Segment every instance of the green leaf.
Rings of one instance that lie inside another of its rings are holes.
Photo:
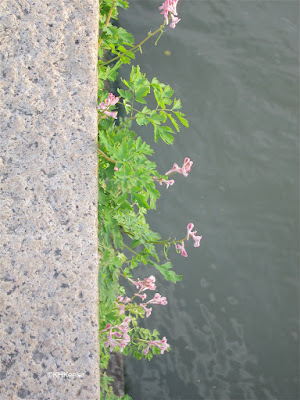
[[[160,114],[155,113],[157,112],[153,110],[150,115],[149,117],[152,123],[160,125],[161,122],[165,122],[165,117],[164,115],[159,113]]]
[[[183,126],[188,127],[189,127],[189,125],[188,121],[184,118],[184,114],[179,112],[174,112],[177,117],[182,124]]]
[[[169,114],[167,114],[170,120],[178,133],[180,129],[179,130],[179,126],[174,118]]]
[[[150,91],[150,90],[149,86],[145,85],[140,85],[140,87],[139,85],[135,91],[136,101],[137,101],[141,100],[141,96],[142,97],[148,96],[147,95]]]
[[[121,79],[122,83],[130,89],[133,89],[133,84],[130,82],[129,82],[126,80],[122,78]]]
[[[139,240],[133,240],[130,246],[133,250],[136,246],[137,247],[141,245],[141,241]]]
[[[131,199],[133,203],[136,201],[138,203],[139,207],[144,207],[142,208],[150,209],[150,207],[147,202],[144,196],[141,194],[133,192],[131,195]]]
[[[170,127],[166,126],[162,126],[156,125],[154,127],[154,139],[156,143],[158,139],[159,136],[165,143],[170,144],[172,144],[174,139],[174,137],[169,133],[173,133],[173,131]]]
[[[160,135],[161,139],[167,144],[169,145],[173,144],[174,138],[172,135],[166,132],[161,132]]]
[[[158,130],[158,125],[154,125],[153,123],[154,127],[154,139],[155,143],[157,143],[160,136]]]
[[[147,125],[149,123],[149,119],[148,118],[145,114],[141,113],[137,113],[139,114],[136,114],[136,121],[139,126],[143,125]]]
[[[163,95],[164,97],[168,97],[169,98],[173,96],[174,92],[174,90],[168,85],[164,88]]]
[[[122,40],[123,44],[129,45],[133,45],[134,43],[134,39],[133,35],[126,31],[124,28],[120,27],[117,30],[118,37],[119,36]]]
[[[154,77],[151,82],[151,87],[156,88],[158,91],[162,92],[161,84],[160,83],[156,77]]]
[[[174,99],[173,110],[178,109],[182,108],[181,107],[181,100],[179,99],[174,98],[176,99]]]
[[[149,259],[149,263],[155,267],[164,277],[166,280],[171,281],[174,283],[178,282],[178,281],[182,280],[182,276],[181,275],[177,275],[172,269],[172,265],[171,262],[168,262],[162,265],[159,265],[154,262],[150,260]]]

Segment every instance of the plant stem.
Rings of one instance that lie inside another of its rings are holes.
[[[169,241],[168,240],[164,241],[146,241],[147,243],[158,244],[174,244],[179,243],[186,240],[187,239],[187,235],[185,238],[179,240]]]
[[[111,63],[115,61],[121,57],[122,56],[126,55],[126,54],[135,50],[136,50],[149,39],[155,35],[160,31],[162,31],[163,27],[164,27],[166,23],[164,20],[164,22],[155,32],[151,33],[143,40],[140,43],[129,50],[121,54],[120,54],[112,59],[104,63],[102,63],[102,65],[106,65]]]
[[[113,163],[114,163],[118,162],[114,160],[107,156],[104,152],[99,149],[98,148],[98,152],[105,158],[109,161]]]
[[[113,0],[112,5],[109,12],[105,25],[107,27],[111,18],[112,13],[115,1],[116,0]],[[102,42],[102,38],[99,38],[98,45],[98,51],[100,47]]]
[[[138,255],[138,253],[131,249],[131,248],[124,244],[125,249],[126,248],[136,255]]]
[[[132,116],[134,117],[131,117],[125,120],[123,123],[116,127],[115,132],[116,132],[121,129],[124,125],[130,121],[134,120],[135,118],[136,120],[136,116]]]

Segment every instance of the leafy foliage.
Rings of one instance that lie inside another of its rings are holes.
[[[124,315],[130,316],[132,327],[130,331],[131,342],[123,350],[123,354],[132,356],[138,359],[145,358],[149,360],[155,355],[160,353],[160,349],[153,346],[145,356],[144,351],[149,341],[159,340],[159,333],[138,326],[138,320],[145,317],[145,309],[134,303],[126,304],[125,309],[126,314],[121,315],[116,301],[117,297],[125,295],[125,286],[119,282],[133,278],[132,271],[141,266],[152,265],[168,281],[175,283],[181,280],[181,276],[175,273],[165,251],[166,260],[160,261],[156,246],[164,245],[166,251],[172,242],[162,240],[159,234],[151,230],[146,219],[147,211],[156,208],[156,203],[160,196],[153,178],[162,179],[166,177],[158,173],[156,164],[150,158],[153,153],[151,148],[132,128],[134,121],[139,127],[152,125],[155,143],[160,140],[169,145],[173,143],[175,133],[180,131],[180,124],[188,128],[188,123],[181,111],[181,101],[173,97],[174,91],[170,86],[162,83],[155,78],[150,81],[138,66],[132,66],[129,80],[122,79],[124,88],[118,88],[118,112],[125,116],[116,120],[100,109],[98,121],[99,172],[98,228],[100,261],[99,274],[99,283],[100,365],[103,371],[107,369],[110,353],[105,341],[107,336],[106,325],[119,326],[124,320]],[[124,0],[101,0],[99,4],[100,10],[99,27],[100,33],[98,55],[98,103],[104,104],[109,92],[104,90],[106,81],[115,82],[122,64],[129,64],[135,57],[135,52],[141,49],[141,45],[135,46],[133,36],[121,27],[114,26],[110,21],[118,19],[118,7],[128,8],[128,2]],[[107,400],[130,400],[129,395],[121,398],[114,395],[111,386],[111,378],[104,371],[101,376],[101,395]],[[156,108],[150,109],[147,105],[148,95],[156,100]],[[113,55],[112,61],[104,58],[109,54]],[[115,351],[121,351],[121,347],[116,346]],[[154,33],[148,33],[148,37],[153,37]]]

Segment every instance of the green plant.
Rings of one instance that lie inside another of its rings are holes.
[[[151,161],[152,149],[133,129],[134,125],[139,127],[152,125],[155,143],[161,140],[168,145],[172,145],[175,133],[180,131],[180,126],[188,127],[188,123],[181,109],[181,101],[173,96],[174,92],[170,86],[162,83],[155,77],[150,81],[141,71],[139,66],[132,66],[129,80],[121,79],[124,87],[118,89],[118,97],[104,90],[104,81],[116,81],[120,67],[131,62],[146,40],[158,35],[157,42],[171,17],[171,29],[179,22],[176,7],[178,0],[166,0],[161,9],[166,21],[153,33],[150,32],[141,43],[135,45],[132,35],[122,28],[111,25],[111,19],[118,18],[118,7],[128,8],[128,3],[123,0],[102,0],[100,2],[98,84],[99,192],[99,251],[100,255],[99,282],[100,364],[102,371],[107,368],[111,350],[119,351],[139,359],[143,357],[149,360],[154,356],[170,349],[166,338],[159,339],[159,334],[155,329],[151,331],[139,326],[139,319],[150,316],[153,304],[167,305],[166,298],[157,293],[150,301],[144,302],[147,296],[145,291],[156,289],[154,275],[137,281],[133,279],[132,271],[142,265],[152,265],[166,280],[176,283],[183,278],[174,272],[168,256],[168,251],[172,245],[182,256],[187,257],[184,242],[192,236],[195,248],[199,246],[201,237],[192,231],[194,224],[188,224],[186,236],[180,240],[172,239],[162,240],[159,234],[150,229],[146,219],[148,209],[156,209],[156,202],[161,195],[156,186],[166,184],[167,188],[175,182],[169,177],[177,173],[187,176],[193,163],[189,158],[185,158],[182,168],[175,164],[172,169],[164,174],[159,174],[156,163]],[[111,379],[103,372],[101,379],[102,395],[106,394],[106,399],[115,399],[110,387]],[[133,296],[124,298],[126,291],[126,285],[139,289]],[[159,256],[157,250],[160,245],[164,245],[164,261]],[[115,56],[110,60],[103,60],[105,50],[110,52]],[[155,101],[155,107],[150,109],[147,102],[150,97]],[[118,118],[118,113],[124,116]]]

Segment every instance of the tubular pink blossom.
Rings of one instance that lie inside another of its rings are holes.
[[[199,247],[200,245],[200,241],[202,238],[202,236],[196,236],[197,232],[198,231],[192,231],[194,227],[194,225],[193,223],[189,223],[187,226],[187,239],[188,241],[189,237],[192,237],[194,241],[194,247]]]
[[[146,315],[147,319],[151,314],[152,310],[152,308],[147,308],[145,303],[141,303],[140,306],[146,311]]]
[[[111,328],[111,324],[109,322],[104,329],[100,331],[101,332],[99,333],[104,332]]]
[[[174,28],[173,29],[175,28],[177,23],[180,22],[181,18],[180,20],[177,16],[176,18],[173,14],[171,14],[172,22],[170,24],[170,28]]]
[[[189,223],[187,226],[187,240],[189,240],[189,237],[192,236],[193,236],[193,232],[192,231],[194,227],[194,224],[193,223]]]
[[[114,332],[110,335],[113,336],[115,336],[117,338],[121,338],[122,336],[122,334],[118,332]]]
[[[106,105],[111,106],[117,104],[119,101],[119,97],[115,97],[112,93],[109,93],[108,99],[105,100]]]
[[[172,173],[177,172],[181,174],[182,173],[182,169],[176,164],[178,163],[174,163],[172,169],[165,173],[165,175],[168,175]]]
[[[149,351],[149,347],[150,349],[151,344],[148,344],[148,345],[144,351],[144,355],[146,355]]]
[[[185,249],[184,241],[183,240],[181,245],[179,244],[175,244],[175,246],[177,250],[181,250],[181,255],[184,257],[188,257],[188,255]]]
[[[152,274],[149,278],[146,278],[142,281],[139,280],[135,281],[129,278],[128,280],[138,288],[140,288],[140,292],[139,293],[146,290],[154,290],[156,289],[156,285],[153,283],[157,280],[156,279]]]
[[[182,168],[188,173],[189,173],[193,164],[193,160],[192,162],[187,156],[184,161],[184,163]]]
[[[156,293],[153,299],[148,301],[146,304],[153,304],[166,305],[167,303],[166,297],[162,297],[159,293]]]
[[[159,10],[162,10],[161,14],[164,16],[166,23],[167,26],[169,22],[169,12],[170,14],[172,19],[172,23],[170,25],[171,28],[175,28],[176,23],[180,21],[181,20],[177,18],[177,4],[179,0],[166,0],[159,8]]]
[[[165,175],[169,175],[176,172],[183,175],[183,176],[187,177],[189,172],[191,171],[191,168],[193,164],[193,160],[192,162],[187,156],[184,160],[183,166],[181,167],[179,167],[177,163],[174,163],[172,169],[166,172]]]
[[[117,119],[117,111],[104,111],[104,114],[115,119]]]
[[[124,314],[125,310],[125,305],[123,304],[119,304],[115,302],[117,306],[119,309],[120,315]]]
[[[200,245],[200,241],[202,238],[202,236],[196,236],[196,235],[193,237],[194,241],[194,247],[199,247]]]
[[[129,324],[131,321],[131,317],[126,317],[120,325],[116,325],[112,327],[110,325],[110,330],[107,335],[107,341],[103,343],[105,347],[110,347],[110,351],[113,351],[116,346],[120,346],[122,352],[124,348],[130,341],[130,337],[128,334],[129,329],[130,331]],[[108,324],[105,330],[107,330],[109,324]],[[114,331],[112,330],[117,329]]]
[[[167,340],[165,336],[161,341],[155,340],[157,341],[149,341],[146,349],[144,350],[144,354],[147,354],[151,345],[156,347],[160,348],[161,352],[161,354],[164,354],[164,351],[168,350],[169,344],[167,344]]]
[[[110,346],[110,351],[112,352],[117,345],[118,347],[119,342],[118,344],[118,341],[111,338],[110,338],[105,342],[102,344],[106,347]]]
[[[167,180],[163,178],[161,178],[161,179],[154,176],[153,175],[153,179],[157,180],[161,186],[164,182],[166,184],[167,188],[170,186],[171,186],[176,182],[172,179],[173,180]]]
[[[122,296],[118,296],[117,299],[118,301],[123,303],[126,304],[130,302],[132,300],[128,297],[125,298],[125,300]]]
[[[181,255],[184,257],[188,257],[188,255],[185,249],[184,245],[184,241],[182,242],[181,251]]]
[[[147,298],[147,294],[144,293],[144,294],[135,293],[135,297],[136,296],[140,297],[143,301]]]
[[[130,278],[128,278],[128,281],[134,285],[135,285],[138,290],[139,287],[139,281],[135,281]]]
[[[109,93],[108,97],[103,104],[103,102],[100,103],[100,104],[97,108],[107,116],[117,119],[117,111],[109,111],[109,107],[112,106],[114,106],[119,101],[119,97],[115,97],[112,93]]]

